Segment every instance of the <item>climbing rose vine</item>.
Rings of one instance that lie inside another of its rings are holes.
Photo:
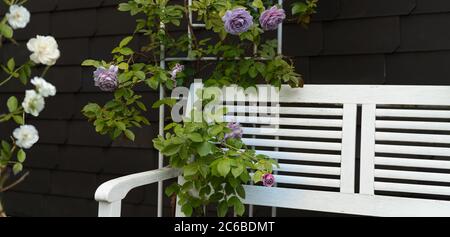
[[[276,30],[282,21],[296,21],[306,26],[310,21],[310,15],[315,13],[317,0],[296,1],[291,7],[292,18],[288,19],[283,8],[271,0],[192,0],[192,6],[188,6],[188,0],[181,4],[175,4],[167,0],[132,0],[119,5],[119,11],[129,12],[133,16],[137,17],[137,24],[133,34],[121,40],[111,52],[113,60],[88,59],[83,62],[84,66],[94,67],[93,82],[100,90],[112,93],[111,100],[104,104],[90,103],[85,106],[82,112],[93,124],[97,132],[115,139],[124,137],[130,140],[135,141],[134,130],[150,124],[147,118],[142,115],[148,108],[136,90],[137,86],[146,86],[155,90],[161,89],[167,92],[179,86],[189,86],[189,79],[204,77],[205,92],[211,87],[222,87],[236,84],[245,88],[252,87],[262,82],[278,88],[285,84],[295,87],[303,86],[302,76],[297,73],[290,58],[278,53],[276,40],[264,36],[265,32]],[[167,157],[171,167],[180,169],[185,180],[183,184],[175,183],[165,190],[168,196],[177,195],[179,204],[186,215],[204,215],[205,207],[216,203],[218,216],[226,216],[231,207],[239,215],[244,215],[245,208],[241,200],[245,197],[244,185],[251,181],[270,187],[276,182],[271,170],[278,164],[267,156],[257,154],[243,143],[244,132],[239,123],[218,122],[204,117],[199,121],[186,119],[179,123],[171,123],[166,126],[164,136],[159,136],[153,140],[154,147]],[[191,15],[196,15],[195,21],[204,23],[206,30],[215,34],[210,37],[201,37],[187,18]],[[167,65],[160,65],[159,60],[165,57],[173,57],[185,54],[190,60],[184,61],[172,61]],[[181,22],[187,22],[188,34],[174,34],[168,30],[181,27]],[[162,105],[173,106],[176,102],[169,97],[155,103],[151,108],[157,108]],[[149,41],[140,48],[132,48],[132,43],[137,41],[138,36],[143,36]],[[204,103],[213,100],[209,93],[205,93]],[[194,114],[200,111],[186,111]]]
[[[4,86],[9,82],[13,80],[18,80],[26,86],[30,81],[34,88],[25,91],[23,100],[21,104],[16,96],[11,96],[6,102],[6,109],[4,114],[0,114],[0,123],[7,122],[17,123],[18,127],[9,135],[10,139],[1,140],[0,153],[0,217],[6,216],[2,203],[2,197],[3,193],[17,185],[27,177],[28,172],[23,173],[23,165],[27,157],[25,150],[30,149],[39,141],[39,132],[33,125],[25,123],[27,116],[37,117],[45,109],[45,99],[56,94],[56,88],[44,79],[47,72],[50,66],[54,65],[60,56],[60,52],[56,40],[51,36],[37,36],[29,40],[26,46],[30,52],[29,60],[20,65],[12,57],[5,63],[0,62],[0,68],[7,74],[6,78],[0,78],[0,86]],[[9,10],[0,23],[0,50],[4,43],[15,44],[19,46],[14,39],[14,30],[22,29],[27,26],[31,18],[30,12],[22,5],[27,1],[23,0],[4,0],[3,3],[9,6]],[[41,64],[45,66],[39,76],[31,77],[34,73],[33,68]]]

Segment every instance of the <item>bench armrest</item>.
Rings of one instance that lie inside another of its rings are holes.
[[[166,167],[161,169],[138,173],[122,177],[108,181],[99,186],[95,194],[95,199],[100,202],[104,202],[111,203],[119,201],[125,198],[129,191],[137,187],[138,187],[158,182],[177,177],[181,174],[180,170]]]

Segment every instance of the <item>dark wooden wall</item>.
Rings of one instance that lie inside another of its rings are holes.
[[[8,43],[0,52],[1,62],[12,56],[23,61],[29,54],[23,46],[25,40],[37,34],[51,34],[57,38],[62,52],[62,57],[46,78],[56,85],[59,93],[56,97],[49,99],[45,111],[38,120],[32,119],[27,120],[39,129],[41,138],[38,145],[29,152],[27,166],[32,171],[28,179],[5,197],[5,204],[9,214],[15,216],[96,216],[97,207],[93,197],[96,187],[104,181],[126,174],[153,169],[157,166],[157,152],[152,148],[151,139],[157,132],[158,110],[149,111],[148,116],[154,125],[138,131],[137,143],[121,141],[111,142],[108,138],[97,135],[80,113],[82,106],[90,101],[103,102],[112,96],[93,87],[92,70],[80,67],[80,63],[87,58],[108,59],[110,51],[119,40],[134,30],[134,19],[115,10],[118,0],[30,0],[25,6],[32,11],[32,20],[26,30],[17,31],[16,38],[22,44],[21,48]],[[450,0],[320,0],[319,12],[308,30],[293,24],[286,25],[284,36],[285,54],[294,58],[298,71],[304,75],[306,83],[407,84],[450,84]],[[151,216],[156,214],[156,186],[134,190],[124,202],[124,216]],[[14,82],[0,88],[0,106],[11,94],[22,98],[23,88],[19,83]],[[281,216],[304,215],[321,215],[317,213],[280,210]],[[145,95],[145,100],[149,105],[158,97],[157,93],[150,91],[142,91]],[[0,123],[0,137],[9,136],[13,127]],[[257,215],[268,215],[269,208],[260,208]],[[0,10],[1,15],[5,12],[4,4]],[[171,210],[166,208],[166,214]]]

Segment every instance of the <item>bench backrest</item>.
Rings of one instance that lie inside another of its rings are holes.
[[[407,216],[450,215],[450,203],[443,200],[450,199],[450,130],[450,87],[440,86],[367,86],[345,85],[306,85],[305,88],[294,89],[284,86],[279,93],[279,100],[266,99],[248,94],[245,104],[239,96],[225,96],[229,114],[225,117],[226,121],[237,121],[243,124],[246,144],[255,148],[258,152],[279,160],[280,166],[276,175],[277,187],[246,186],[247,196],[245,200],[247,204],[352,214],[383,216]],[[362,108],[361,129],[357,125],[359,104]],[[360,143],[360,165],[357,161],[356,148]],[[268,122],[278,121],[274,129],[266,126]],[[235,95],[243,93],[235,87],[231,87],[227,90],[235,90]],[[267,91],[267,86],[260,86],[259,91]],[[355,180],[359,180],[360,186],[355,188]],[[202,87],[195,83],[192,88]],[[276,115],[276,120],[267,119]],[[361,130],[361,139],[356,138]]]

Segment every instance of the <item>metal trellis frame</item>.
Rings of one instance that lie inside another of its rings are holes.
[[[205,24],[193,23],[193,16],[191,8],[192,4],[192,0],[188,0],[188,10],[189,8],[188,17],[189,24],[187,32],[189,40],[188,57],[165,57],[165,47],[162,43],[161,47],[160,60],[160,68],[165,69],[167,64],[165,63],[175,61],[186,61],[186,62],[199,60],[202,61],[215,61],[218,59],[215,57],[203,57],[199,59],[190,57],[192,50],[192,37],[191,26],[192,30],[205,28]],[[163,214],[163,182],[158,182],[158,197],[157,216],[162,218]],[[277,37],[277,53],[282,55],[283,45],[283,23],[281,23],[278,28]],[[165,118],[165,107],[161,105],[159,112],[159,134],[164,136]],[[161,152],[159,152],[158,157],[158,168],[160,169],[164,167],[164,158]],[[160,99],[165,98],[164,87],[161,85],[159,89],[160,91],[159,95]],[[253,216],[253,206],[250,205],[249,210],[249,216]],[[275,217],[276,215],[276,210],[275,206],[272,210],[272,216]],[[283,4],[283,0],[278,0],[278,3],[282,8]],[[165,24],[161,22],[161,29],[165,29]],[[277,136],[276,139],[280,139]],[[277,147],[275,150],[278,151]]]

